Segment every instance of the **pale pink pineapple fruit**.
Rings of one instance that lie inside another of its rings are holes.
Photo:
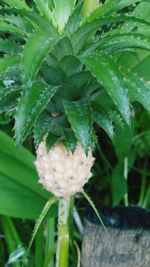
[[[66,149],[62,142],[56,142],[54,146],[48,151],[47,150],[45,141],[42,141],[39,146],[37,150],[37,158],[35,162],[36,167],[40,178],[39,183],[41,183],[46,190],[54,194],[55,196],[60,197],[70,196],[82,191],[83,187],[88,181],[91,176],[92,176],[91,169],[94,162],[94,157],[93,159],[91,148],[86,156],[84,150],[80,144],[77,144],[76,148],[74,153]]]

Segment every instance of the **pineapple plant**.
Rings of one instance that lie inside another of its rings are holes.
[[[68,263],[68,243],[69,235],[67,223],[69,214],[70,196],[78,192],[82,192],[82,188],[91,176],[91,170],[94,160],[92,154],[97,142],[96,134],[97,126],[101,127],[113,141],[115,134],[115,128],[117,124],[128,127],[129,131],[132,123],[132,110],[133,104],[136,100],[143,105],[146,110],[150,111],[150,86],[148,81],[137,75],[135,66],[144,60],[149,53],[150,47],[150,21],[138,11],[146,1],[134,0],[112,0],[100,2],[96,0],[77,1],[73,0],[36,0],[32,1],[18,0],[2,0],[0,4],[0,30],[1,34],[0,45],[1,54],[0,63],[0,113],[5,114],[14,125],[16,146],[22,145],[27,137],[33,135],[37,156],[35,164],[40,178],[40,182],[46,189],[54,194],[59,200],[59,210],[58,243],[56,267],[65,267]],[[130,63],[122,64],[127,53]],[[63,254],[61,248],[65,248]]]

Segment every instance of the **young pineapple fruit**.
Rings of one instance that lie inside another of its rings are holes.
[[[65,147],[62,142],[56,142],[54,146],[48,151],[46,146],[46,142],[42,141],[39,146],[37,152],[37,158],[35,163],[40,179],[39,181],[47,191],[52,192],[55,196],[60,197],[64,197],[73,195],[78,192],[81,192],[84,185],[88,181],[92,174],[91,172],[91,168],[93,164],[94,160],[91,150],[89,150],[87,156],[84,151],[84,150],[80,144],[77,144],[76,148],[74,152],[72,152]]]

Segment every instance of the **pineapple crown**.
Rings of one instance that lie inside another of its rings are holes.
[[[96,140],[95,128],[99,125],[113,140],[115,125],[124,124],[130,128],[131,122],[131,103],[138,101],[150,112],[150,86],[148,82],[148,78],[143,75],[142,68],[142,62],[148,57],[150,48],[150,19],[149,15],[143,17],[141,10],[150,8],[149,3],[138,0],[107,0],[103,4],[98,1],[52,0],[36,0],[32,1],[18,0],[2,0],[0,4],[0,30],[1,34],[0,45],[1,56],[0,61],[0,75],[1,79],[0,90],[0,114],[6,113],[9,118],[15,117],[15,137],[17,145],[22,144],[28,135],[32,133],[37,147],[45,135],[47,136],[46,144],[49,148],[60,138],[68,148],[74,150],[78,141],[87,154],[89,147],[94,147]]]

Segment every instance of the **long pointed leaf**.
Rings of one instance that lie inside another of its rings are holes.
[[[49,2],[51,1],[47,0],[42,1],[44,0],[34,0],[34,1],[36,4],[41,14],[46,18],[51,21],[52,17],[52,10],[50,9]]]
[[[75,33],[79,26],[81,19],[81,11],[82,3],[81,3],[77,5],[76,6],[76,7],[72,15],[70,16],[68,21],[65,27],[65,33],[66,35]]]
[[[78,140],[81,144],[85,150],[87,152],[89,148],[91,145],[92,134],[93,130],[92,125],[92,118],[91,107],[87,100],[82,100],[78,101],[63,101],[65,111],[69,120],[71,124],[71,126]]]
[[[96,123],[102,128],[103,128],[106,133],[108,134],[111,139],[113,138],[114,134],[114,127],[112,117],[110,115],[109,111],[106,110],[99,105],[97,105],[94,101],[93,106],[93,118]]]
[[[35,32],[37,33],[33,33],[26,43],[24,50],[24,60],[23,64],[24,68],[23,77],[23,83],[25,87],[27,89],[31,87],[34,79],[40,67],[40,66],[48,54],[53,48],[57,42],[58,40],[58,38],[52,36],[51,37],[49,33],[45,34],[47,33]]]
[[[110,15],[119,10],[129,6],[132,5],[133,5],[138,2],[143,1],[141,0],[110,0],[108,1],[107,1],[103,4],[98,7],[87,19],[88,21],[92,21],[99,18],[104,16],[107,15],[107,16]]]
[[[0,213],[6,215],[20,218],[35,219],[37,218],[46,201],[50,198],[51,194],[42,189],[38,182],[38,176],[35,169],[33,162],[35,158],[31,153],[24,148],[17,149],[15,145],[14,140],[2,132],[0,130],[0,193]],[[55,210],[55,206],[51,211],[52,216],[54,216]]]
[[[19,103],[18,108],[16,115],[15,133],[17,146],[18,145],[20,145],[24,140],[29,133],[33,125],[41,112],[42,112],[46,105],[48,103],[55,93],[60,87],[58,86],[55,87],[50,85],[46,85],[45,83],[37,81],[30,90],[23,95]]]
[[[16,13],[18,13],[23,17],[27,17],[30,22],[35,29],[37,32],[37,30],[42,32],[46,34],[44,35],[47,35],[48,40],[51,37],[56,37],[58,36],[58,32],[57,30],[51,22],[44,19],[43,16],[39,16],[39,14],[33,10],[31,11],[33,12],[29,12],[25,10],[20,10]]]
[[[121,15],[119,16],[103,17],[99,19],[94,20],[96,21],[89,22],[81,26],[75,33],[73,37],[72,41],[74,48],[74,49],[77,53],[87,44],[87,40],[95,35],[95,32],[101,28],[103,26],[108,24],[113,23],[129,22],[136,22],[141,24],[142,25],[149,25],[150,27],[150,22],[146,21],[143,19],[141,19],[129,16]]]
[[[128,94],[127,89],[122,77],[118,74],[118,70],[116,66],[108,56],[104,55],[100,54],[102,55],[97,56],[99,55],[94,56],[81,58],[81,59],[86,66],[88,70],[90,70],[93,76],[97,79],[100,84],[102,84],[109,95],[118,109],[122,115],[127,124],[130,124],[130,106],[128,98]]]
[[[134,99],[143,105],[145,109],[149,111],[150,113],[150,86],[148,82],[144,81],[144,79],[140,77],[136,74],[132,73],[126,73],[124,79],[124,80],[127,85],[129,89],[129,93],[133,98]]]
[[[10,56],[6,56],[0,59],[0,76],[4,76],[2,75],[10,68],[15,67],[13,66],[20,63],[20,57],[17,55],[18,56],[14,55],[8,55]]]
[[[141,1],[136,7],[131,14],[132,15],[136,17],[136,18],[140,18],[144,19],[148,21],[150,21],[150,2],[148,1]],[[122,29],[128,31],[126,32],[130,32],[133,31],[136,27],[136,31],[141,33],[147,36],[149,35],[150,37],[150,27],[145,25],[141,25],[137,23],[126,22],[121,28]]]
[[[27,5],[25,1],[26,0],[4,0],[5,3],[15,8],[19,9],[23,9],[30,10],[30,9]]]
[[[87,195],[87,194],[83,189],[82,193],[83,195],[90,205],[95,213],[98,219],[105,231],[108,236],[109,236],[109,233],[105,225],[104,224],[102,219],[94,203],[91,199],[89,195]]]
[[[26,19],[27,18],[22,16],[16,15],[18,16],[11,14],[12,15],[8,14],[4,14],[6,15],[0,15],[0,20],[8,23],[13,26],[13,25],[17,27],[17,29],[19,29],[23,31],[27,36],[28,33],[32,33],[33,29],[33,27],[31,23]]]
[[[4,39],[6,40],[0,39],[0,52],[8,53],[12,54],[19,53],[17,52],[21,51],[20,47],[18,46],[16,42],[14,42],[11,40]]]
[[[131,33],[129,34],[125,34],[111,35],[104,38],[102,38],[94,43],[95,44],[91,45],[85,50],[84,55],[89,55],[96,50],[97,52],[100,51],[104,51],[108,53],[120,52],[121,51],[132,48],[142,48],[148,50],[150,50],[150,38],[147,38],[140,34]]]
[[[55,20],[57,25],[60,31],[62,31],[64,28],[68,20],[74,9],[75,5],[75,0],[54,0],[54,4]]]
[[[60,131],[58,132],[62,133],[62,129],[61,127],[63,123],[63,117],[65,116],[61,116],[59,117],[53,118],[45,111],[43,111],[38,118],[35,124],[34,131],[34,140],[37,147],[47,133],[51,132],[51,137],[53,132],[54,136],[56,134],[58,140],[59,137],[57,132]]]
[[[139,77],[140,75],[145,81],[149,81],[150,79],[150,72],[149,74],[150,66],[150,54],[147,56],[141,61],[133,68],[132,67],[133,72],[137,73]]]
[[[22,30],[11,24],[6,23],[8,22],[0,21],[0,32],[8,33],[21,37],[25,37],[25,32]]]
[[[37,220],[33,231],[31,240],[30,240],[27,252],[27,257],[29,252],[35,237],[41,224],[48,212],[52,205],[58,201],[58,199],[54,196],[48,200],[41,213],[38,219]]]

